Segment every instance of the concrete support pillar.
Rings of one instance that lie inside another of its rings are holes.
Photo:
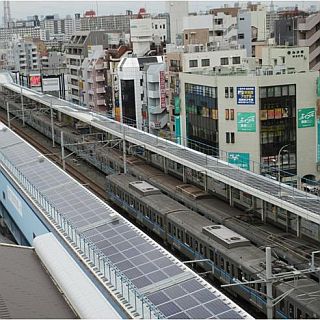
[[[229,204],[232,208],[234,205],[232,190],[232,186],[228,186],[228,191],[229,195],[228,196],[229,200]]]
[[[183,165],[182,164],[182,169],[183,183],[187,183],[186,170],[185,166]]]
[[[166,175],[168,172],[168,166],[167,162],[168,164],[167,158],[163,157],[162,160],[163,158],[163,170]]]
[[[290,218],[289,220],[290,216],[290,214],[286,209],[286,230],[287,234],[289,231],[290,224],[289,226],[290,222]]]
[[[296,229],[297,231],[297,237],[301,237],[301,217],[299,216],[297,216],[297,221],[296,219],[297,223]]]
[[[202,175],[204,175],[204,189],[206,193],[208,190],[208,181],[207,183],[208,176],[207,178],[207,173],[206,172]]]
[[[261,198],[260,200],[260,205],[261,221],[264,223],[266,223],[267,217],[267,213],[265,209],[265,203]]]

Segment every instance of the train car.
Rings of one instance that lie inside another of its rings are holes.
[[[163,194],[155,187],[128,174],[116,174],[107,177],[107,193],[117,203],[127,210],[131,216],[135,218],[149,230],[161,237],[169,245],[189,260],[198,260],[198,266],[222,283],[233,283],[239,281],[251,281],[264,278],[265,262],[265,255],[264,251],[256,247],[247,239],[235,232],[222,225],[213,224],[209,219],[198,214]],[[299,295],[290,292],[275,309],[275,316],[279,318],[288,318],[293,315],[303,317],[318,318],[320,314],[320,307],[315,303],[308,304],[303,307],[303,302],[299,300]],[[266,313],[266,288],[264,284],[239,285],[231,288],[232,294],[240,296],[249,302],[262,312]],[[272,267],[274,273],[292,270],[292,266],[287,266],[284,262],[274,259]],[[277,295],[284,294],[286,286],[276,285],[273,289]],[[305,279],[313,289],[317,282],[310,279]],[[312,293],[309,289],[308,299],[312,298]]]

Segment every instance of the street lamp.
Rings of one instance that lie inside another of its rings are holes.
[[[285,148],[289,146],[289,144],[285,144],[287,145],[282,146],[279,151],[278,154],[277,158],[278,168],[278,181],[281,182],[281,172],[280,174],[281,163],[280,159],[281,153]]]

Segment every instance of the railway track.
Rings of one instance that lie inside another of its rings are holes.
[[[51,152],[54,150],[48,148],[38,141],[32,135],[28,133],[18,125],[16,121],[11,121],[11,129],[18,133],[21,137],[27,141],[39,151],[51,160],[60,167],[62,168],[62,161],[60,152],[56,153]],[[80,171],[73,167],[73,165],[66,161],[65,165],[66,171],[73,177],[95,194],[101,198],[108,203],[104,188],[93,180],[89,178],[84,174],[80,172]],[[0,114],[0,121],[7,124],[7,119]],[[54,151],[59,150],[58,148]]]

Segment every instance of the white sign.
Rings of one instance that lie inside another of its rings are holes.
[[[42,80],[43,90],[44,92],[53,91],[59,91],[59,78],[43,78]]]
[[[18,197],[16,195],[11,189],[8,185],[7,187],[7,191],[8,199],[9,201],[21,216],[23,215],[22,212],[22,204]]]

